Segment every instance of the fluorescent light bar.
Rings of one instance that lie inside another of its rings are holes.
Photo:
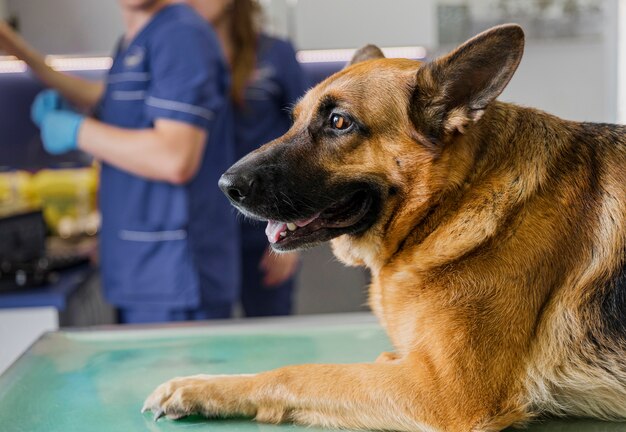
[[[27,67],[25,63],[19,60],[12,58],[6,59],[6,57],[2,57],[0,61],[0,73],[22,73],[26,71]]]
[[[60,71],[73,71],[96,70],[109,70],[112,64],[112,57],[56,57],[48,56],[45,61],[54,69]]]
[[[304,63],[327,62],[347,62],[351,59],[356,49],[328,49],[324,50],[302,50],[297,52],[297,58],[299,62]],[[426,48],[419,46],[411,47],[393,47],[381,48],[386,57],[393,58],[399,58],[422,59],[426,58]]]
[[[47,56],[46,63],[56,70],[61,71],[74,71],[97,70],[108,70],[112,64],[112,57],[69,57]],[[0,73],[24,73],[27,69],[27,65],[22,61],[12,56],[0,56]]]
[[[47,56],[46,61],[54,70],[62,71],[108,70],[112,64],[112,57],[73,57]],[[303,63],[326,62],[346,62],[350,60],[356,50],[354,49],[329,49],[325,50],[302,50],[297,52],[297,60]],[[399,58],[422,59],[426,57],[426,48],[419,46],[412,47],[392,47],[382,48],[385,55],[390,58]],[[24,73],[27,69],[26,63],[12,56],[0,56],[0,73]]]

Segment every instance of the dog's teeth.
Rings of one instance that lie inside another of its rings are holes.
[[[297,228],[296,224],[292,223],[287,223],[287,228],[291,231],[297,230],[295,229]]]
[[[284,237],[288,234],[284,231],[282,231],[280,234],[281,237]]]

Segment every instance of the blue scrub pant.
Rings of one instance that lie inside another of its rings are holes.
[[[265,274],[259,268],[259,264],[264,253],[268,246],[266,242],[263,244],[244,244],[241,250],[242,254],[241,258],[242,272],[241,303],[245,316],[250,317],[255,317],[289,315],[292,313],[292,300],[294,288],[294,277],[280,285],[269,287],[264,286],[262,282]]]
[[[223,319],[231,318],[233,304],[229,302],[227,303],[218,303],[210,305],[204,305],[197,309],[189,310],[181,310],[161,309],[152,307],[126,308],[118,309],[118,320],[120,324],[137,324],[200,320]]]

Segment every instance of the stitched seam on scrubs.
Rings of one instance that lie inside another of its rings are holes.
[[[181,102],[163,99],[151,96],[146,99],[146,105],[148,105],[157,108],[187,113],[201,117],[207,120],[212,120],[213,116],[213,112],[205,108],[192,105]]]
[[[112,92],[111,96],[113,100],[141,100],[145,99],[146,95],[146,91],[139,90],[135,91],[126,91],[118,90]]]
[[[147,242],[168,241],[183,240],[187,238],[187,230],[182,230],[160,231],[143,231],[121,230],[119,234],[120,239],[130,241]]]
[[[142,82],[149,81],[151,77],[149,73],[137,72],[121,72],[123,73],[112,74],[107,77],[107,82],[110,83],[133,82]]]

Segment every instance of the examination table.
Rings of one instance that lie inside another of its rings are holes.
[[[388,338],[370,314],[346,314],[342,315],[313,316],[135,327],[131,326],[54,332],[45,334],[0,377],[0,432],[133,432],[148,431],[275,432],[291,430],[318,432],[325,430],[320,428],[301,428],[296,426],[259,424],[247,419],[209,420],[196,416],[176,421],[161,419],[155,423],[150,413],[140,413],[144,399],[158,384],[177,376],[199,374],[253,373],[289,364],[308,363],[348,363],[374,360],[380,352],[391,349]],[[554,421],[533,424],[527,431],[617,432],[626,430],[626,423],[611,423],[583,420]]]

